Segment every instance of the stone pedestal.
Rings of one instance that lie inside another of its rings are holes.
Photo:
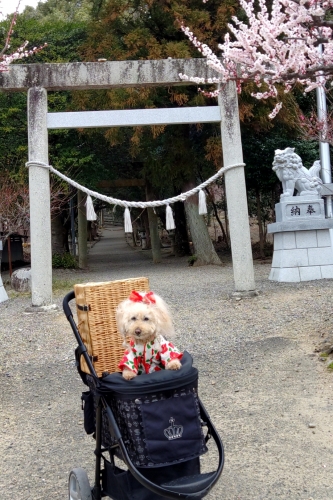
[[[12,274],[11,279],[11,285],[14,290],[18,292],[30,292],[31,290],[31,269],[29,268],[23,268],[15,270]]]
[[[331,242],[330,231],[333,227],[333,219],[325,219],[323,199],[305,199],[298,196],[289,198],[276,205],[276,212],[277,222],[268,226],[268,233],[274,234],[274,251],[271,271],[269,277],[271,281],[286,282],[294,282],[307,281],[333,277],[333,250]]]
[[[286,197],[279,203],[275,205],[276,221],[278,222],[307,220],[305,221],[321,220],[325,219],[324,200],[315,196],[311,198],[308,194],[306,198],[300,196]]]

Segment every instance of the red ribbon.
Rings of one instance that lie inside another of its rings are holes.
[[[134,290],[135,291],[132,291],[128,299],[134,302],[142,302],[148,304],[155,304],[156,302],[155,297],[154,299],[154,294],[153,292],[149,292],[145,294],[141,295],[141,294]]]

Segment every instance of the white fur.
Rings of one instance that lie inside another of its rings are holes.
[[[116,311],[116,320],[119,332],[126,338],[128,336],[132,337],[136,327],[141,327],[145,332],[144,337],[155,337],[160,334],[164,337],[171,338],[175,333],[169,309],[163,299],[154,293],[155,304],[147,304],[143,302],[134,302],[130,299],[126,299],[120,303]],[[143,336],[137,337],[133,336],[138,340],[145,341]],[[148,317],[148,321],[144,319]],[[136,320],[131,319],[136,317]]]
[[[154,339],[160,335],[163,337],[169,338],[173,336],[175,332],[169,310],[163,299],[159,296],[154,294],[155,303],[136,302],[129,299],[122,301],[119,305],[116,311],[116,319],[118,330],[124,337],[124,345],[126,346],[129,339],[133,339],[136,342],[144,344]],[[173,359],[167,364],[166,369],[176,370],[180,368],[182,363],[177,359]],[[123,371],[123,377],[129,380],[135,376],[135,373],[125,368]]]

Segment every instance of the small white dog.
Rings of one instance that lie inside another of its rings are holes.
[[[130,380],[136,376],[145,373],[151,373],[162,369],[177,370],[181,368],[180,360],[183,355],[173,344],[165,339],[163,335],[173,335],[174,331],[171,318],[167,307],[162,298],[152,292],[144,293],[133,291],[127,299],[120,303],[116,311],[116,320],[119,332],[124,336],[127,348],[119,365],[125,379]]]

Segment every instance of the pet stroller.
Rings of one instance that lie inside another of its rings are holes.
[[[149,283],[147,278],[130,279],[73,286],[74,290],[64,297],[63,308],[78,343],[75,353],[77,367],[82,380],[89,390],[84,391],[81,395],[85,430],[95,438],[95,473],[94,486],[90,486],[86,471],[81,468],[72,469],[69,476],[69,500],[99,500],[103,497],[119,500],[203,499],[217,481],[223,469],[224,455],[222,442],[197,394],[198,372],[193,366],[190,354],[185,351],[182,361],[182,367],[179,371],[166,370],[140,375],[130,381],[124,380],[117,366],[124,352],[123,340],[117,330],[115,318],[115,311],[119,303],[130,295],[132,290],[149,291]],[[208,440],[212,437],[215,444],[216,471],[204,473],[200,472],[200,456],[207,451]],[[74,298],[76,303],[77,325],[69,304]]]

